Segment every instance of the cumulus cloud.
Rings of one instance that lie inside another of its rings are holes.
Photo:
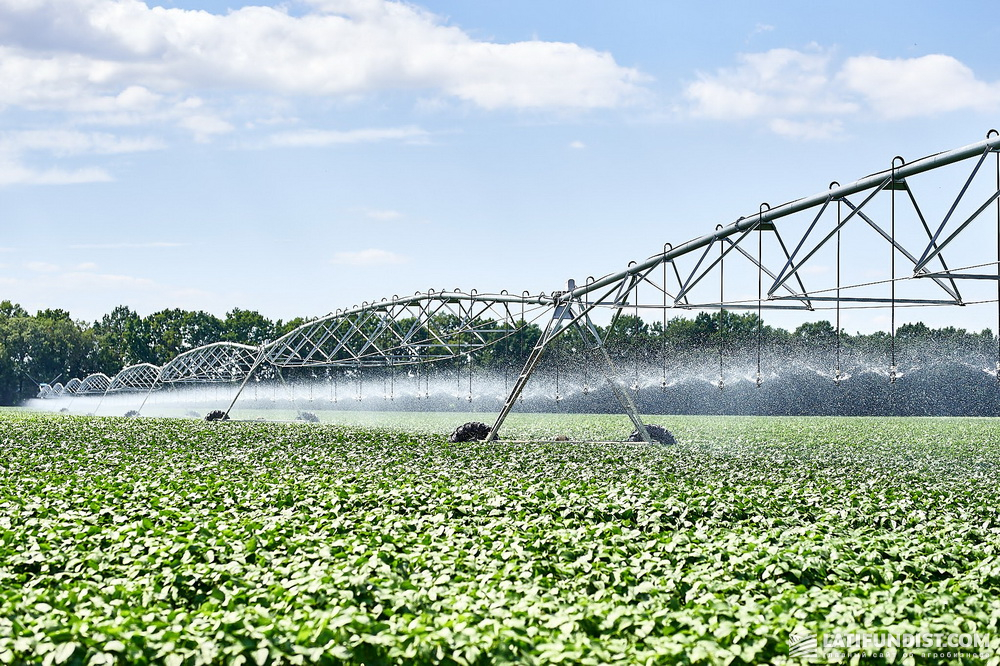
[[[644,77],[639,71],[618,65],[610,54],[570,43],[531,41],[504,44],[480,41],[434,15],[409,4],[385,0],[337,1],[308,0],[304,14],[292,16],[283,6],[249,6],[220,15],[207,12],[149,6],[137,0],[0,0],[0,105],[80,111],[150,112],[173,98],[194,90],[263,92],[283,95],[334,96],[362,95],[389,90],[423,91],[463,100],[484,108],[583,108],[618,107],[639,97]]]
[[[406,257],[390,251],[379,249],[368,249],[354,252],[336,252],[331,262],[335,264],[354,266],[376,266],[402,264],[408,261]]]
[[[978,79],[970,68],[951,56],[929,55],[915,58],[887,59],[871,56],[856,56],[838,60],[834,51],[813,46],[806,50],[780,49],[740,55],[736,66],[700,74],[684,88],[683,96],[687,103],[686,111],[692,117],[719,120],[763,119],[776,134],[803,139],[830,139],[844,134],[844,120],[863,112],[884,119],[934,115],[959,110],[994,112],[1000,109],[1000,82],[986,82]]]
[[[917,58],[888,60],[870,56],[848,58],[839,74],[839,79],[847,89],[859,94],[880,116],[891,119],[915,116],[931,115],[963,109],[994,111],[1000,109],[1000,82],[989,83],[978,80],[971,69],[951,56],[936,54]]]
[[[843,114],[857,110],[856,104],[837,95],[835,90],[831,89],[829,72],[832,54],[818,49],[799,51],[788,49],[774,49],[763,53],[739,55],[739,66],[719,70],[714,75],[702,74],[685,88],[685,96],[690,102],[692,115],[717,119],[726,119],[768,116],[811,114]]]

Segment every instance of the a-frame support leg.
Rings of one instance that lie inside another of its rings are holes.
[[[601,370],[612,391],[644,441],[652,444],[652,440],[640,417],[634,401],[615,381],[615,377],[618,373],[599,333],[589,317],[589,312],[594,306],[584,307],[579,314],[574,315],[570,304],[558,304],[555,309],[553,316],[531,352],[485,441],[494,441],[500,429],[542,358],[547,347],[553,340],[570,328],[562,323],[567,319],[578,331],[585,344],[589,337],[591,349],[599,352],[602,358]]]

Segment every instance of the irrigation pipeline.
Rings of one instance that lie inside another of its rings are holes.
[[[780,205],[739,219],[735,222],[717,229],[714,233],[705,235],[682,244],[630,266],[626,270],[606,276],[562,294],[559,298],[564,301],[580,300],[588,293],[619,282],[631,276],[639,275],[664,262],[668,262],[723,239],[747,231],[788,216],[821,205],[828,201],[841,199],[857,193],[880,188],[892,182],[893,178],[902,179],[994,151],[1000,150],[1000,135],[960,148],[935,154],[903,165],[895,169],[879,172],[845,185]]]

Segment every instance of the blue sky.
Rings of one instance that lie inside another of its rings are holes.
[[[53,306],[90,322],[122,303],[144,315],[170,306],[222,314],[234,307],[257,310],[273,319],[319,315],[366,300],[434,288],[551,292],[570,279],[608,273],[751,212],[763,201],[779,204],[887,167],[893,155],[917,157],[979,141],[1000,122],[1000,30],[993,3],[612,2],[436,1],[412,4],[367,0],[214,1],[174,0],[0,0],[0,295],[34,310]],[[997,326],[995,309],[966,309],[946,321],[978,329]],[[885,323],[871,313],[854,315],[844,326],[862,330]],[[911,315],[940,325],[943,315]]]

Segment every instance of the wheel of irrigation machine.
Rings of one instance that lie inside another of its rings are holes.
[[[672,433],[663,427],[658,425],[645,425],[647,432],[652,440],[661,444],[668,445],[675,445],[676,441]],[[626,441],[633,442],[641,442],[643,440],[637,428],[629,437]]]
[[[208,421],[212,421],[229,420],[230,417],[224,411],[220,410],[214,410],[206,415],[205,420]]]
[[[468,422],[456,428],[454,432],[449,436],[448,441],[454,443],[477,441],[486,439],[490,432],[490,427],[483,423],[479,422]]]

